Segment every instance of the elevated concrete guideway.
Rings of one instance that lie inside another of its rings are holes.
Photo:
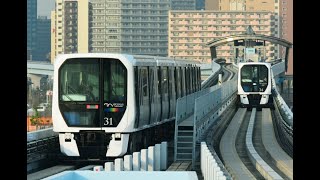
[[[50,62],[33,61],[27,61],[27,73],[30,74],[31,74],[48,75],[53,76],[54,69],[53,64],[49,63]]]

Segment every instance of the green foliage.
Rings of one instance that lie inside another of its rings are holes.
[[[30,119],[31,125],[35,126],[33,125],[39,125],[40,123],[40,117],[38,112],[37,109],[33,108],[34,113],[31,117]]]

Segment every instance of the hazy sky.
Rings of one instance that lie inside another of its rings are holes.
[[[54,10],[55,4],[55,0],[37,0],[37,15],[40,16],[46,16],[50,19],[51,18],[50,15],[51,11]]]

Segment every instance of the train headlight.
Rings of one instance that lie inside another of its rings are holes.
[[[121,140],[121,133],[115,133],[114,138],[115,136],[115,140]]]

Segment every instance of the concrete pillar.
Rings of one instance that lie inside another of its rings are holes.
[[[148,150],[146,149],[142,149],[141,152],[141,169],[139,170],[143,171],[147,171],[148,169]]]
[[[213,179],[212,166],[212,162],[213,164],[211,156],[209,156],[208,161],[208,173],[207,171],[208,175],[208,179]]]
[[[124,171],[132,171],[133,163],[132,155],[125,155],[124,158]]]
[[[155,155],[154,146],[149,146],[148,149],[148,166],[147,170],[150,171],[154,171],[155,169],[154,161],[155,159]]]
[[[200,168],[203,175],[204,173],[204,165],[203,167],[204,161],[204,150],[206,145],[205,142],[201,142],[200,151]]]
[[[219,179],[219,177],[221,173],[218,172],[222,172],[221,171],[220,167],[216,166],[214,170],[215,172],[215,179]]]
[[[217,179],[217,175],[218,169],[217,171],[218,164],[217,163],[213,163],[212,169],[213,175],[213,179]]]
[[[161,156],[160,166],[160,170],[166,170],[167,168],[167,155],[168,157],[167,150],[168,152],[167,147],[167,142],[163,142],[162,141],[161,146],[160,150],[161,148],[161,153],[160,158]]]
[[[140,171],[141,165],[141,156],[140,152],[134,152],[133,155],[133,171]]]
[[[209,179],[209,174],[211,170],[210,163],[210,158],[211,154],[209,150],[206,148],[205,153],[206,154],[205,163],[206,168],[205,169],[206,179]]]
[[[222,180],[224,176],[222,171],[221,170],[217,173],[218,177],[217,179],[219,180]]]
[[[155,156],[154,163],[154,170],[156,171],[160,171],[161,159],[162,158],[161,155],[161,146],[160,144],[156,144],[154,147]]]
[[[113,162],[106,162],[105,165],[105,171],[114,171],[114,166]]]
[[[94,166],[93,171],[103,171],[103,166]]]
[[[119,158],[115,159],[115,171],[123,171],[123,159],[122,158]]]

